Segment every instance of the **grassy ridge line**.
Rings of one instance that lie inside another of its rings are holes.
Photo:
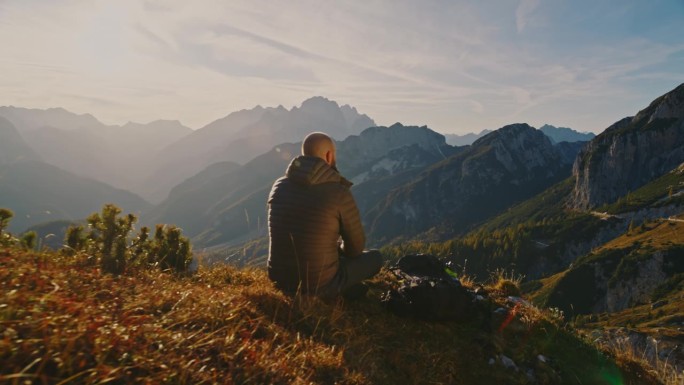
[[[616,366],[615,362],[559,325],[559,321],[531,307],[515,305],[495,295],[492,307],[513,308],[511,316],[493,317],[491,324],[465,323],[429,323],[396,317],[382,308],[378,297],[393,283],[387,272],[372,283],[368,298],[356,303],[327,303],[314,299],[287,297],[273,288],[263,271],[219,266],[184,278],[153,270],[137,269],[119,277],[103,275],[87,256],[66,257],[55,253],[35,253],[3,248],[0,252],[0,362],[0,383],[21,383],[25,380],[54,383],[65,380],[70,383],[174,383],[183,384],[222,383],[444,383],[467,384],[492,383],[525,384],[533,377],[539,384],[576,383],[656,383],[643,370],[629,365]],[[513,359],[518,369],[504,367],[501,354]]]

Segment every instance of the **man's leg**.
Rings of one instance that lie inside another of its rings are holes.
[[[340,282],[340,289],[343,291],[350,286],[357,284],[376,275],[381,269],[383,262],[379,250],[365,250],[360,256],[353,258],[341,258],[339,267],[341,270],[345,270],[346,279]]]
[[[381,253],[377,250],[367,250],[357,257],[351,258],[347,258],[341,257],[337,273],[331,282],[318,291],[318,295],[328,298],[336,297],[341,294],[347,299],[354,299],[362,296],[366,293],[367,289],[361,282],[374,276],[380,271],[383,263]]]
[[[338,292],[342,294],[346,299],[356,299],[364,296],[368,288],[361,282],[367,279],[371,278],[379,272],[383,264],[382,257],[378,250],[368,250],[363,252],[360,256],[353,258],[341,258],[339,269]]]

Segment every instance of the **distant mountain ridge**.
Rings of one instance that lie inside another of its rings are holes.
[[[299,106],[288,110],[282,106],[265,108],[257,105],[254,109],[235,112],[213,122],[161,150],[154,163],[158,165],[151,174],[145,186],[146,195],[156,200],[163,199],[171,188],[185,179],[194,175],[213,163],[227,161],[244,164],[281,143],[298,142],[307,134],[314,131],[323,131],[339,140],[360,132],[364,129],[375,125],[374,121],[366,115],[358,113],[356,109],[347,105],[340,106],[335,102],[322,97],[314,97],[306,100]]]
[[[539,128],[551,141],[554,145],[561,142],[571,142],[588,141],[595,137],[595,134],[587,132],[585,133],[581,133],[570,128],[564,127],[557,127],[547,124],[546,124]],[[461,146],[470,145],[480,138],[492,132],[492,130],[485,129],[478,133],[468,133],[463,135],[453,134],[445,134],[445,137],[448,144],[455,146]]]
[[[463,146],[472,144],[476,140],[483,136],[488,134],[492,132],[492,130],[485,129],[477,133],[468,133],[463,135],[453,134],[445,134],[446,142],[451,145],[456,146]]]
[[[554,144],[562,142],[572,142],[589,141],[597,135],[589,132],[581,133],[570,128],[564,127],[557,127],[547,124],[545,124],[538,129],[548,136]]]
[[[298,141],[310,131],[323,131],[340,140],[375,125],[372,119],[348,105],[339,105],[333,101],[319,96],[306,99],[300,106],[287,109],[282,106],[265,108],[258,106],[250,110],[237,111],[194,131],[177,121],[159,120],[144,124],[130,122],[120,126],[105,125],[90,114],[75,114],[62,108],[32,109],[9,106],[0,107],[0,116],[12,122],[29,146],[46,161],[68,171],[136,192],[154,201],[161,201],[174,186],[216,162],[229,161],[243,164],[280,143]]]
[[[41,161],[40,157],[25,143],[12,123],[0,116],[0,207],[10,208],[15,215],[10,225],[10,232],[24,231],[27,227],[48,221],[61,220],[76,220],[84,218],[91,213],[99,210],[104,203],[115,203],[129,211],[140,213],[150,208],[149,204],[137,195],[88,178],[79,176]]]
[[[10,107],[0,107],[0,116],[12,122],[27,144],[46,162],[77,175],[88,177],[121,188],[140,191],[139,186],[148,173],[148,168],[155,153],[155,148],[160,148],[190,133],[191,129],[176,121],[159,120],[144,124],[130,122],[122,126],[105,125],[89,114],[78,115],[61,108],[54,108],[45,110]]]
[[[51,127],[63,130],[77,130],[103,126],[105,125],[90,114],[76,114],[68,111],[63,108],[34,109],[10,106],[0,106],[0,115],[12,122],[19,130],[34,130],[46,127]]]

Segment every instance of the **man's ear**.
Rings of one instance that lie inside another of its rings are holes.
[[[332,151],[328,150],[325,155],[325,160],[327,164],[332,165],[333,158],[333,154]]]

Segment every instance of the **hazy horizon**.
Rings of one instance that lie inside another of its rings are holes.
[[[78,114],[90,113],[105,124],[145,123],[159,119],[180,121],[194,130],[230,113],[257,106],[293,108],[309,97],[320,96],[355,107],[382,126],[400,122],[409,125],[425,125],[439,132],[465,134],[523,121],[537,127],[545,123],[598,133],[617,120],[635,112],[684,81],[684,3],[674,0],[649,2],[627,1],[580,2],[548,4],[533,0],[496,4],[445,3],[439,2],[399,3],[382,0],[364,5],[299,2],[288,4],[260,2],[205,2],[201,5],[158,1],[85,2],[0,1],[0,40],[6,53],[0,63],[0,104],[28,108],[61,107]]]

